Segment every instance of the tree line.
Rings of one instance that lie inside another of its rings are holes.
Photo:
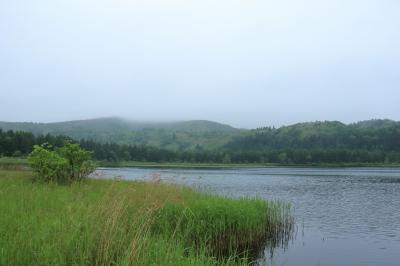
[[[357,150],[380,151],[388,152],[393,151],[400,152],[400,123],[388,120],[370,120],[348,125],[338,122],[323,122],[301,123],[290,126],[278,128],[268,127],[256,129],[246,136],[237,137],[232,141],[225,145],[225,148],[232,150],[258,150],[297,149],[305,149],[309,150],[316,149],[340,149]]]
[[[29,132],[15,131],[2,131],[0,128],[0,156],[10,156],[21,157],[26,156],[33,150],[33,146],[47,143],[55,147],[62,147],[66,139],[80,144],[81,147],[87,150],[93,151],[93,160],[114,162],[123,161],[162,162],[218,163],[268,163],[291,164],[332,163],[400,163],[400,150],[396,147],[389,149],[385,149],[380,145],[369,146],[366,144],[352,148],[344,146],[329,146],[325,147],[321,145],[309,148],[292,146],[283,147],[268,147],[253,149],[245,149],[242,142],[238,147],[226,147],[216,150],[203,150],[177,151],[142,145],[123,145],[112,143],[100,143],[93,140],[83,140],[75,141],[66,136],[46,134],[47,135],[35,135]],[[254,141],[260,147],[258,137],[246,139],[245,141]],[[249,144],[248,147],[253,146]]]

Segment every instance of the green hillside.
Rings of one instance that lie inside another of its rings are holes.
[[[86,149],[94,151],[94,159],[101,161],[178,162],[225,163],[267,163],[290,164],[334,164],[344,163],[391,164],[400,162],[400,123],[388,120],[372,120],[359,122],[347,125],[336,121],[312,122],[302,123],[276,128],[266,127],[253,130],[245,130],[235,129],[229,126],[207,121],[195,121],[164,123],[156,123],[134,122],[116,118],[90,120],[48,124],[16,123],[2,123],[8,127],[0,128],[0,155],[11,156],[27,155],[31,150],[33,145],[46,142],[58,147],[62,144],[65,137],[57,134],[67,135],[77,140],[81,139],[80,144]],[[27,133],[22,131],[31,131],[37,133],[36,137],[31,133]],[[7,129],[22,130],[13,132]]]
[[[257,151],[283,149],[349,149],[354,150],[361,149],[365,150],[396,151],[400,151],[400,122],[389,120],[368,120],[346,125],[346,124],[336,121],[312,122],[302,123],[276,128],[269,127],[252,130],[249,135],[237,137],[225,145],[225,149],[231,150],[252,151]]]
[[[237,129],[227,125],[205,120],[200,120],[169,122],[141,122],[118,118],[100,118],[95,119],[50,123],[34,123],[0,122],[0,128],[4,131],[10,130],[31,132],[37,135],[65,135],[77,140],[84,139],[104,143],[143,145],[178,151],[192,151],[215,150],[236,152],[241,151],[265,151],[289,149],[337,149],[387,151],[400,150],[400,122],[389,120],[368,120],[350,124],[346,124],[336,121],[328,121],[306,122],[278,128],[267,127],[250,130]]]
[[[108,142],[120,144],[140,144],[175,150],[212,149],[220,147],[227,143],[235,136],[241,135],[247,131],[236,129],[230,126],[210,121],[202,120],[183,121],[173,122],[150,122],[132,121],[125,119],[112,117],[110,118],[103,118],[52,123],[8,122],[0,122],[0,128],[4,131],[8,130],[32,132],[37,135],[42,134],[65,135],[77,140],[82,139],[89,139],[104,143]]]

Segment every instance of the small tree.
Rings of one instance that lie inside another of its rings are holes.
[[[66,141],[63,147],[54,151],[51,146],[47,144],[40,145],[35,145],[33,150],[28,159],[30,165],[36,174],[35,180],[40,181],[47,182],[70,183],[75,181],[79,181],[86,177],[95,170],[96,167],[93,161],[90,160],[91,156],[91,152],[84,150],[77,144]]]
[[[52,147],[46,143],[42,145],[35,145],[33,150],[28,158],[29,164],[36,174],[35,179],[36,181],[49,182],[61,182],[67,178],[68,161],[60,156],[56,153],[50,150]]]
[[[69,171],[69,175],[72,181],[79,181],[91,173],[95,170],[95,164],[91,160],[92,152],[82,149],[79,144],[70,142],[71,141],[65,141],[63,146],[58,151],[60,155],[68,161]]]

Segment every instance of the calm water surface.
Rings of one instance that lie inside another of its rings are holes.
[[[297,227],[297,233],[287,248],[278,248],[270,259],[270,253],[265,252],[269,265],[304,266],[320,265],[325,266],[354,265],[400,266],[400,169],[384,168],[355,168],[333,169],[297,168],[278,168],[202,170],[160,169],[117,168],[103,168],[98,171],[103,176],[127,179],[151,179],[155,177],[160,177],[168,182],[184,183],[202,190],[234,197],[247,196],[256,196],[271,200],[279,200],[291,203],[293,208]]]

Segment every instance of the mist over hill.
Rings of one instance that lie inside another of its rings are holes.
[[[146,145],[175,150],[206,149],[211,149],[221,147],[232,139],[232,137],[241,135],[247,130],[237,129],[227,125],[211,121],[203,120],[180,121],[170,122],[158,122],[134,121],[117,117],[103,118],[50,123],[14,122],[0,122],[0,128],[4,130],[24,131],[31,132],[36,135],[44,135],[48,134],[57,135],[65,135],[77,140],[83,139],[94,140],[103,143],[109,143],[139,145]]]
[[[64,135],[77,140],[87,139],[102,143],[109,143],[135,145],[143,145],[178,151],[197,150],[197,151],[210,150],[235,151],[264,151],[290,149],[340,149],[386,151],[400,151],[400,122],[379,119],[362,121],[349,124],[345,124],[338,121],[323,121],[299,123],[293,125],[276,128],[272,127],[267,127],[250,130],[238,129],[225,124],[204,120],[179,121],[171,122],[150,122],[136,121],[115,117],[51,123],[0,122],[0,128],[4,131],[10,130],[31,132],[36,135]]]
[[[47,142],[61,145],[65,136],[77,140],[84,148],[94,151],[94,155],[97,160],[118,161],[123,160],[127,161],[131,160],[157,162],[177,162],[262,163],[297,164],[324,163],[400,163],[400,122],[389,120],[370,120],[349,124],[345,124],[338,121],[323,121],[299,123],[278,128],[266,127],[249,130],[237,129],[230,126],[210,121],[152,122],[139,122],[118,118],[100,118],[96,119],[51,123],[20,123],[0,122],[0,154],[11,155],[18,154],[27,155],[31,149],[33,144]],[[38,137],[33,137],[32,133]]]

